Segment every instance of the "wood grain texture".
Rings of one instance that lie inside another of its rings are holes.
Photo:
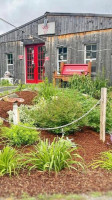
[[[6,71],[7,67],[6,59],[7,53],[13,53],[14,57],[14,78],[22,79],[23,83],[25,80],[25,71],[24,60],[19,60],[17,55],[24,55],[24,49],[25,45],[30,44],[37,44],[42,42],[39,39],[31,40],[28,39],[29,35],[33,35],[34,37],[38,36],[38,24],[44,23],[44,17],[46,16],[49,22],[55,22],[55,35],[45,35],[46,39],[46,47],[47,51],[46,56],[50,56],[50,60],[45,62],[45,72],[51,82],[53,73],[57,68],[57,48],[62,45],[67,47],[67,56],[68,54],[67,62],[72,64],[73,63],[84,63],[84,46],[87,44],[97,44],[97,57],[95,65],[96,65],[96,72],[101,74],[104,69],[105,73],[105,77],[109,79],[112,83],[112,74],[111,76],[112,68],[112,15],[105,15],[83,14],[77,14],[47,13],[47,14],[26,24],[21,26],[19,31],[16,29],[9,32],[0,36],[0,78],[4,73]],[[23,41],[24,45],[22,48],[20,45],[20,41]]]

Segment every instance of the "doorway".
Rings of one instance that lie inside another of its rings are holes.
[[[37,83],[42,82],[44,77],[45,71],[44,65],[45,59],[45,55],[43,45],[44,47],[44,44],[41,44],[37,45],[30,45],[26,46],[26,83]]]

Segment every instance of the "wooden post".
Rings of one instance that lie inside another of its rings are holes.
[[[100,141],[101,139],[104,143],[105,141],[105,132],[106,118],[106,104],[107,92],[107,88],[101,88],[101,98],[100,113]]]
[[[62,74],[63,69],[64,65],[64,62],[61,62],[60,69],[60,74]]]
[[[19,111],[18,106],[16,101],[14,104],[13,102],[13,124],[16,125],[20,122],[19,115]]]
[[[55,88],[56,84],[56,78],[57,72],[54,72],[53,75],[53,85]]]

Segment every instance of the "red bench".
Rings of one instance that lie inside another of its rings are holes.
[[[81,75],[84,74],[85,76],[89,74],[91,75],[91,62],[87,63],[89,64],[67,64],[61,63],[61,71],[60,69],[61,73],[60,74],[56,72],[54,72],[53,77],[53,84],[56,85],[56,79],[58,79],[64,81],[69,81],[70,78],[75,74]]]

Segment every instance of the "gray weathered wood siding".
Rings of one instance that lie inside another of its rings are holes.
[[[50,58],[50,61],[46,61],[46,74],[49,78],[51,81],[52,77],[52,73],[56,70],[57,70],[57,52],[58,44],[63,45],[61,46],[66,46],[68,50],[68,58],[67,62],[72,64],[73,63],[84,63],[84,55],[85,45],[88,44],[95,44],[97,45],[97,49],[96,68],[96,72],[100,74],[105,72],[105,77],[112,81],[112,30],[105,30],[103,31],[99,31],[83,33],[65,35],[52,37],[48,40],[51,42],[46,42],[47,52],[47,56],[51,57]]]
[[[62,35],[72,33],[86,32],[88,31],[99,30],[108,29],[112,28],[112,16],[109,17],[107,14],[107,17],[102,15],[89,15],[89,14],[84,16],[83,14],[77,15],[76,14],[72,16],[72,14],[70,15],[65,14],[65,15],[48,13],[48,14],[30,22],[20,27],[21,30],[14,29],[14,30],[7,32],[7,33],[0,36],[0,42],[16,41],[19,40],[23,39],[27,39],[29,35],[38,35],[38,24],[40,24],[44,22],[44,17],[47,17],[48,21],[49,22],[53,22],[55,21],[56,26],[56,30],[55,35]],[[22,30],[24,31],[23,35],[21,31]]]
[[[44,17],[47,17],[48,22],[55,22],[55,35],[45,35],[46,39],[46,45],[47,51],[46,56],[50,56],[50,60],[45,62],[45,68],[46,74],[49,78],[49,80],[52,80],[52,74],[54,70],[57,70],[57,49],[59,45],[66,46],[68,51],[68,58],[67,63],[84,63],[84,48],[85,44],[89,44],[93,43],[97,44],[97,51],[96,68],[98,73],[101,73],[105,68],[106,77],[112,81],[112,40],[112,15],[77,14],[47,13],[45,15],[26,24],[21,26],[19,31],[17,28],[13,30],[0,36],[0,78],[7,69],[6,58],[7,53],[13,53],[14,59],[14,78],[21,79],[25,83],[25,69],[24,60],[18,60],[18,55],[24,55],[25,60],[24,48],[26,44],[40,43],[39,39],[34,41],[28,39],[29,35],[38,36],[38,24],[44,23]],[[23,48],[20,44],[20,41],[23,41]]]

